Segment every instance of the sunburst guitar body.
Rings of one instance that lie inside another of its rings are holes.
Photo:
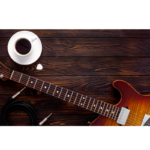
[[[124,81],[120,80],[117,80],[113,82],[113,87],[117,89],[120,93],[121,94],[121,98],[119,102],[116,106],[120,107],[125,107],[129,109],[130,111],[130,112],[127,119],[125,126],[141,126],[143,121],[143,126],[147,121],[147,125],[149,125],[149,121],[148,121],[150,113],[150,95],[142,95],[134,89],[131,85]],[[114,120],[108,118],[101,115],[98,118],[91,123],[91,126],[118,126],[118,123]],[[145,120],[144,118],[145,116]]]

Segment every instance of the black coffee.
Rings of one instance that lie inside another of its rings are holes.
[[[31,43],[26,39],[21,39],[19,40],[18,40],[16,44],[16,48],[17,52],[23,55],[24,55],[30,52],[31,48]]]

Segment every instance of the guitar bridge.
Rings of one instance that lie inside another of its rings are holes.
[[[130,112],[130,110],[126,108],[122,107],[117,120],[117,123],[121,125],[125,125],[129,114]]]

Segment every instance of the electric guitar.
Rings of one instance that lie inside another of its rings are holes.
[[[99,117],[91,123],[91,125],[96,126],[116,126],[120,125],[125,126],[149,126],[150,124],[150,96],[147,95],[147,96],[139,94],[133,87],[124,81],[120,80],[117,80],[113,82],[113,84],[114,88],[118,89],[121,94],[121,98],[120,102],[116,105],[112,105],[108,103],[98,100],[95,99],[89,96],[84,95],[70,90],[44,81],[40,80],[36,78],[14,70],[11,70],[1,63],[0,64],[0,78],[5,81],[5,80],[9,79],[34,89],[40,91],[58,98],[76,105],[99,114]]]

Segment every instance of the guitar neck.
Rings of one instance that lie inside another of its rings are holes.
[[[99,114],[110,118],[114,120],[117,120],[118,114],[120,110],[120,108],[110,104],[100,101],[88,96],[81,94],[78,93],[62,87],[49,83],[27,75],[14,70],[13,70],[9,78],[9,79],[34,89],[45,93],[55,97],[63,100],[74,104],[81,107]]]

